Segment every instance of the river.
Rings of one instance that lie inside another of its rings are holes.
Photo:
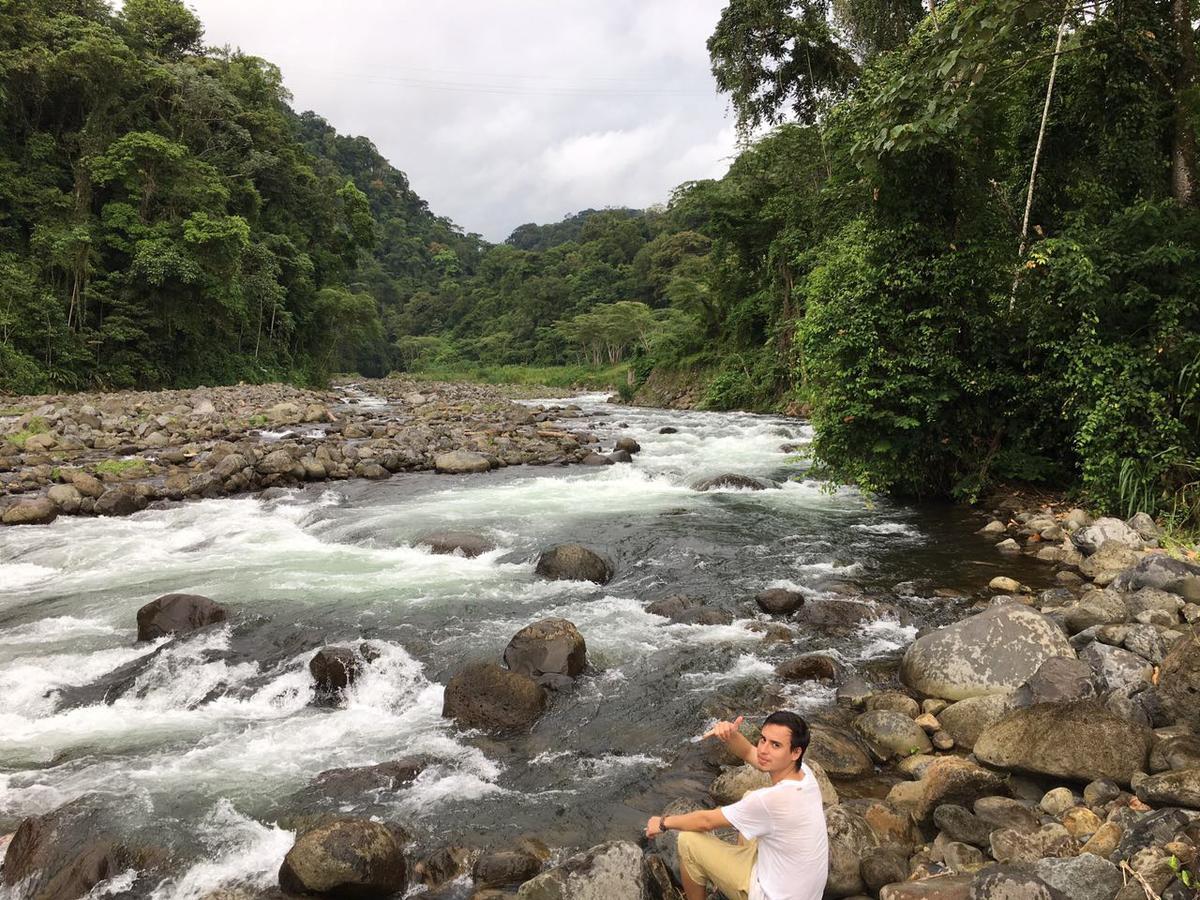
[[[107,887],[110,895],[192,899],[228,883],[271,884],[294,835],[276,822],[300,803],[295,794],[320,771],[419,754],[430,762],[412,787],[340,803],[336,810],[400,820],[422,847],[460,841],[487,846],[530,833],[561,849],[628,837],[695,770],[692,738],[723,712],[760,706],[765,688],[803,712],[832,704],[832,687],[772,687],[774,666],[804,650],[829,649],[850,669],[886,669],[921,627],[965,608],[938,588],[979,591],[995,573],[1024,574],[971,532],[978,522],[960,509],[895,506],[807,478],[804,457],[781,447],[811,440],[807,424],[777,417],[614,407],[595,395],[571,399],[584,413],[564,425],[592,430],[608,448],[618,435],[632,435],[643,447],[632,463],[599,468],[508,468],[470,477],[421,474],[317,485],[265,501],[251,497],[174,504],[121,519],[61,518],[49,526],[5,528],[0,540],[0,835],[25,817],[95,792],[123,831],[171,849],[175,876],[124,873]],[[524,625],[550,615],[571,619],[586,638],[591,669],[569,693],[559,694],[530,734],[502,739],[462,732],[440,716],[444,683],[469,659],[497,660],[509,638]],[[764,642],[754,593],[771,586],[797,587],[811,597],[865,595],[895,604],[872,623],[833,636],[797,630],[792,644]],[[231,621],[172,642],[135,643],[137,608],[170,591],[204,594],[229,608]],[[319,646],[365,641],[380,652],[339,708],[313,707],[307,662]],[[608,555],[618,573],[608,586],[539,580],[532,569],[540,548],[578,540]],[[730,626],[674,625],[643,610],[647,601],[678,593],[704,598],[734,614]],[[482,532],[498,549],[474,559],[432,555],[413,544],[423,532],[449,528]],[[725,471],[774,478],[781,490],[697,492],[693,482]]]

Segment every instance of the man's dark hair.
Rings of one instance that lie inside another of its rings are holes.
[[[790,746],[791,750],[801,749],[801,756],[795,761],[795,769],[799,771],[803,761],[803,757],[810,740],[809,728],[805,720],[795,713],[788,711],[776,711],[766,718],[763,725],[777,725],[787,727],[791,733]]]

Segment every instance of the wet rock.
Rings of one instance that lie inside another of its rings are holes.
[[[1071,540],[1080,551],[1087,555],[1095,554],[1105,542],[1111,541],[1132,550],[1139,550],[1144,546],[1140,535],[1121,520],[1109,517],[1097,519],[1093,524],[1078,530],[1071,535]]]
[[[440,531],[428,533],[417,539],[416,544],[420,546],[428,546],[431,553],[447,555],[456,554],[471,559],[495,549],[494,543],[482,535],[463,531]]]
[[[59,515],[59,509],[55,502],[47,497],[40,497],[35,499],[20,501],[6,509],[0,519],[4,525],[36,525],[47,524],[53,521]]]
[[[989,583],[988,587],[992,590],[1007,594],[1015,594],[1021,592],[1021,583],[1013,578],[1004,576],[995,576]]]
[[[373,765],[330,769],[319,773],[309,784],[304,792],[342,801],[358,801],[367,793],[379,791],[397,791],[412,784],[425,767],[425,760],[414,757],[406,757]]]
[[[1003,719],[986,729],[974,746],[975,755],[986,764],[1006,769],[1054,776],[1084,782],[1103,776],[1127,785],[1134,772],[1145,771],[1150,743],[1149,729],[1121,719],[1094,701],[1079,701],[1068,703],[1047,703],[1012,711]]]
[[[1162,663],[1157,687],[1158,695],[1165,710],[1175,721],[1188,725],[1195,732],[1200,732],[1200,639],[1193,627],[1190,633],[1176,641]]]
[[[1054,656],[1074,657],[1074,651],[1060,630],[1045,616],[1024,606],[1012,604],[995,607],[917,639],[905,653],[899,672],[904,683],[928,695],[954,700],[1015,689],[1033,675],[1045,660]]]
[[[392,831],[383,824],[369,820],[348,818],[335,820],[300,834],[283,861],[279,873],[279,885],[285,892],[360,898],[386,897],[404,890],[407,879],[407,868],[402,849]]]
[[[458,846],[449,846],[436,849],[412,866],[415,879],[429,888],[434,889],[456,878],[467,870],[471,852],[467,848]]]
[[[131,484],[120,484],[109,488],[96,500],[93,509],[96,515],[117,517],[130,515],[144,509],[148,504],[147,498],[137,490],[136,486]]]
[[[838,706],[852,708],[862,708],[869,697],[873,692],[872,688],[860,676],[854,675],[846,679],[837,689],[835,697]]]
[[[956,745],[971,749],[985,729],[1001,719],[1015,706],[1015,695],[1011,693],[1002,693],[967,698],[947,706],[938,716],[939,725],[954,739]]]
[[[563,618],[547,618],[527,626],[515,634],[503,652],[503,663],[512,671],[538,679],[545,675],[557,675],[574,678],[582,674],[586,664],[586,643],[574,624]]]
[[[541,687],[528,676],[513,672],[491,663],[477,663],[468,666],[451,679],[445,690],[442,716],[456,720],[461,726],[505,730],[525,729],[532,725],[545,709],[546,697]]]
[[[561,544],[544,551],[539,557],[535,571],[539,576],[552,580],[566,580],[589,581],[599,584],[606,584],[612,579],[614,572],[612,564],[598,553],[579,544]]]
[[[645,607],[645,612],[670,619],[674,619],[683,612],[701,605],[702,601],[685,595],[674,595],[658,599],[651,602]]]
[[[65,514],[73,514],[79,510],[83,498],[80,492],[73,484],[57,484],[50,487],[47,493],[47,498],[52,502]]]
[[[1007,529],[1005,524],[999,520],[993,519],[975,533],[987,536],[998,536],[1005,533]]]
[[[862,736],[874,754],[881,760],[932,751],[932,745],[926,733],[905,714],[889,710],[872,710],[861,715],[854,720],[854,730]]]
[[[515,887],[536,876],[541,870],[545,857],[526,848],[517,848],[490,852],[481,854],[472,868],[472,878],[479,887]]]
[[[703,479],[693,484],[693,489],[702,492],[713,490],[743,490],[758,491],[768,489],[778,489],[780,485],[768,479],[733,473],[727,473]]]
[[[486,472],[491,468],[491,464],[487,457],[482,454],[465,450],[457,450],[438,454],[434,457],[434,467],[437,472],[448,474],[461,474]]]
[[[1012,538],[1008,538],[996,544],[995,547],[999,552],[1007,554],[1019,554],[1021,550],[1020,544]]]
[[[863,623],[873,621],[879,617],[879,611],[871,604],[859,601],[822,598],[807,601],[795,611],[794,621],[800,624],[819,629],[851,629]]]
[[[633,437],[624,436],[617,439],[615,443],[615,450],[622,451],[632,454],[640,453],[641,446]]]
[[[776,676],[786,681],[835,681],[838,677],[838,667],[836,662],[832,657],[818,653],[814,653],[793,658],[778,665],[775,670]]]
[[[200,595],[180,594],[169,594],[160,597],[141,607],[137,613],[137,641],[153,640],[171,634],[182,634],[227,620],[226,610],[209,598]]]
[[[805,599],[803,594],[797,591],[781,588],[771,588],[758,593],[755,598],[756,603],[763,612],[772,615],[788,615],[794,612],[804,604]]]
[[[674,434],[678,432],[678,429],[672,426],[664,426],[658,429],[658,434]]]
[[[344,692],[361,675],[363,661],[352,649],[344,647],[325,647],[320,650],[310,659],[309,667],[318,697],[334,697]]]
[[[516,896],[520,900],[612,900],[616,898],[640,898],[644,896],[646,885],[641,850],[631,842],[621,841],[601,844],[568,858],[565,862],[523,883]]]
[[[732,614],[721,608],[709,606],[696,606],[682,611],[673,617],[672,621],[679,624],[703,625],[708,626],[732,624],[733,619]]]
[[[1136,791],[1138,798],[1147,803],[1200,810],[1200,767],[1166,772],[1151,776],[1139,782]]]
[[[869,855],[873,854],[878,845],[876,836],[864,819],[843,804],[825,809],[829,850],[829,874],[825,891],[826,898],[848,897],[862,892],[865,887],[861,874],[861,863]]]
[[[595,452],[587,454],[580,463],[585,466],[607,466],[615,464],[616,461],[608,456]]]
[[[630,452],[618,448],[608,455],[608,459],[615,463],[632,463],[632,456]]]

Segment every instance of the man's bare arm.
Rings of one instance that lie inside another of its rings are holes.
[[[700,810],[688,813],[662,817],[654,816],[647,822],[646,833],[647,837],[654,837],[663,832],[658,825],[663,824],[668,830],[702,832],[706,832],[725,827],[731,827],[730,823],[720,808],[708,810]]]
[[[740,733],[739,729],[744,717],[740,716],[732,722],[724,721],[714,726],[704,737],[713,736],[723,741],[731,753],[758,770],[757,756],[754,746]]]

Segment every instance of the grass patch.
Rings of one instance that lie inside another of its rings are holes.
[[[402,373],[402,376],[416,380],[483,383],[488,384],[559,387],[564,388],[607,390],[618,390],[620,386],[626,384],[630,367],[628,362],[609,367],[596,367],[573,365],[533,367],[511,365],[499,366],[478,366],[458,369],[430,370]]]
[[[102,461],[93,468],[96,475],[105,475],[117,478],[139,476],[148,473],[148,464],[143,458],[132,458],[130,459],[111,459]]]
[[[24,430],[5,435],[5,439],[19,448],[24,449],[27,439],[32,436],[38,434],[46,433],[49,429],[48,425],[44,418],[38,417],[33,417]]]
[[[0,417],[10,417],[19,416],[29,411],[32,407],[17,407],[0,407]]]

